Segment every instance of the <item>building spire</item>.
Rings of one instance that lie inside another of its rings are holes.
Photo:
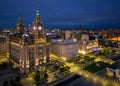
[[[39,15],[39,12],[40,11],[36,10],[36,15]]]

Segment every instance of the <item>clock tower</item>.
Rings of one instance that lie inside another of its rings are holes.
[[[35,20],[33,23],[33,30],[34,34],[35,38],[34,36],[35,40],[35,43],[39,44],[40,43],[45,43],[46,41],[46,37],[45,32],[43,27],[43,23],[41,22],[39,13],[40,12],[36,11],[36,15]]]
[[[40,16],[38,11],[36,11],[35,21],[33,23],[33,30],[34,38],[35,46],[34,53],[36,54],[34,54],[36,66],[38,65],[38,66],[42,65],[46,63],[48,59],[47,60],[48,56],[48,50],[47,52],[48,48],[47,50],[48,46],[46,42],[46,36],[45,31],[43,27],[43,23],[41,21]]]

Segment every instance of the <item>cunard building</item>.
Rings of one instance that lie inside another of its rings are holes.
[[[28,72],[30,70],[35,70],[39,68],[41,66],[45,65],[49,60],[49,43],[46,42],[46,35],[44,30],[43,25],[40,19],[39,13],[36,13],[35,22],[34,20],[33,25],[31,29],[27,31],[24,26],[24,24],[21,18],[18,19],[18,22],[15,30],[13,31],[15,32],[10,33],[8,37],[7,38],[8,51],[8,55],[10,60],[10,62],[14,63],[14,66],[19,68],[21,72]]]

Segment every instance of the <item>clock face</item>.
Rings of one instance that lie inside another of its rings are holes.
[[[33,30],[35,30],[35,26],[34,25]]]
[[[40,26],[39,25],[38,30],[41,30],[43,28]]]

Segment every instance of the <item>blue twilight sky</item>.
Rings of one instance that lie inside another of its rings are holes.
[[[81,25],[85,26],[96,27],[112,27],[119,28],[120,26],[120,0],[0,0],[0,28],[11,27],[15,27],[18,19],[19,17],[23,17],[22,18],[26,27],[33,22],[35,15],[35,11],[38,10],[39,10],[40,15],[41,19],[43,22],[45,27],[48,28],[57,26],[61,26],[65,27]]]

